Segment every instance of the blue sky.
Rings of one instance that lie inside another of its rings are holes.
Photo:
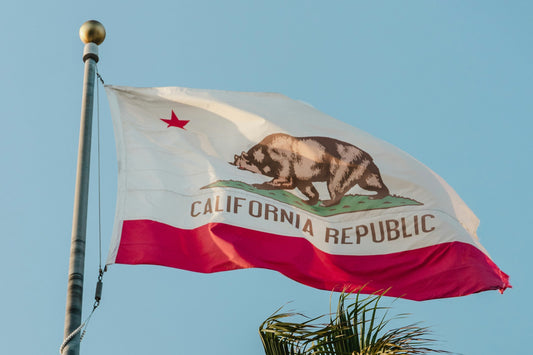
[[[99,70],[107,84],[136,86],[179,86],[225,90],[278,92],[309,103],[324,112],[398,146],[434,170],[454,188],[481,220],[477,235],[498,266],[511,277],[512,288],[501,295],[495,291],[458,298],[422,302],[394,301],[392,313],[411,313],[409,320],[422,322],[432,328],[443,349],[467,355],[523,353],[533,325],[529,296],[533,291],[531,280],[531,240],[532,116],[533,48],[531,44],[533,3],[526,1],[390,1],[374,2],[352,1],[152,1],[94,1],[89,4],[75,1],[21,1],[4,4],[0,19],[0,29],[3,34],[0,89],[2,93],[0,143],[2,244],[0,262],[3,278],[0,353],[36,354],[57,352],[62,341],[83,74],[82,50],[77,30],[85,20],[97,19],[105,25],[108,35],[100,50]],[[282,305],[315,316],[329,311],[330,292],[307,288],[273,271],[254,269],[206,275],[162,267],[114,265],[105,276],[102,305],[92,319],[82,346],[82,354],[263,354],[257,328],[264,319]],[[106,99],[101,88],[100,101],[103,254],[105,258],[114,216],[117,168],[113,132]],[[96,159],[93,155],[87,240],[85,316],[90,311],[98,267]]]

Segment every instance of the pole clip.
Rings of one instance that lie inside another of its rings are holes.
[[[95,295],[95,299],[94,308],[98,307],[101,299],[102,297],[103,281],[103,271],[100,267],[98,279],[96,286]]]

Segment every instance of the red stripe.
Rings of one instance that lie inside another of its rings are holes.
[[[386,295],[416,300],[461,296],[488,290],[504,290],[510,286],[508,277],[482,252],[470,244],[458,242],[446,243],[409,251],[383,255],[355,256],[332,255],[319,250],[303,238],[281,236],[219,223],[208,224],[192,230],[181,229],[149,220],[132,220],[124,222],[121,240],[115,263],[125,264],[153,264],[206,273],[253,267],[275,270],[298,282],[320,289],[340,291],[345,285],[357,289],[365,284],[364,293],[370,293],[390,288]]]

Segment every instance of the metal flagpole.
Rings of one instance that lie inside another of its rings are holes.
[[[92,20],[84,23],[79,30],[81,40],[85,43],[83,58],[85,66],[80,127],[77,172],[74,203],[68,283],[64,334],[66,338],[78,329],[81,324],[85,252],[86,228],[89,181],[92,124],[93,102],[96,66],[98,59],[98,45],[105,40],[105,30],[102,24],[97,21]],[[62,355],[78,355],[80,351],[80,337],[79,332],[64,345]]]

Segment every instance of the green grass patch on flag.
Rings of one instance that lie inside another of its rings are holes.
[[[384,198],[373,200],[368,198],[371,196],[361,195],[345,195],[337,205],[326,207],[320,206],[320,202],[312,206],[307,204],[300,198],[285,190],[268,190],[258,189],[250,185],[243,182],[231,180],[220,180],[203,187],[203,189],[219,187],[227,187],[239,189],[260,195],[290,205],[319,216],[326,217],[339,214],[378,209],[385,209],[404,206],[422,205],[423,204],[412,199],[391,195]]]

